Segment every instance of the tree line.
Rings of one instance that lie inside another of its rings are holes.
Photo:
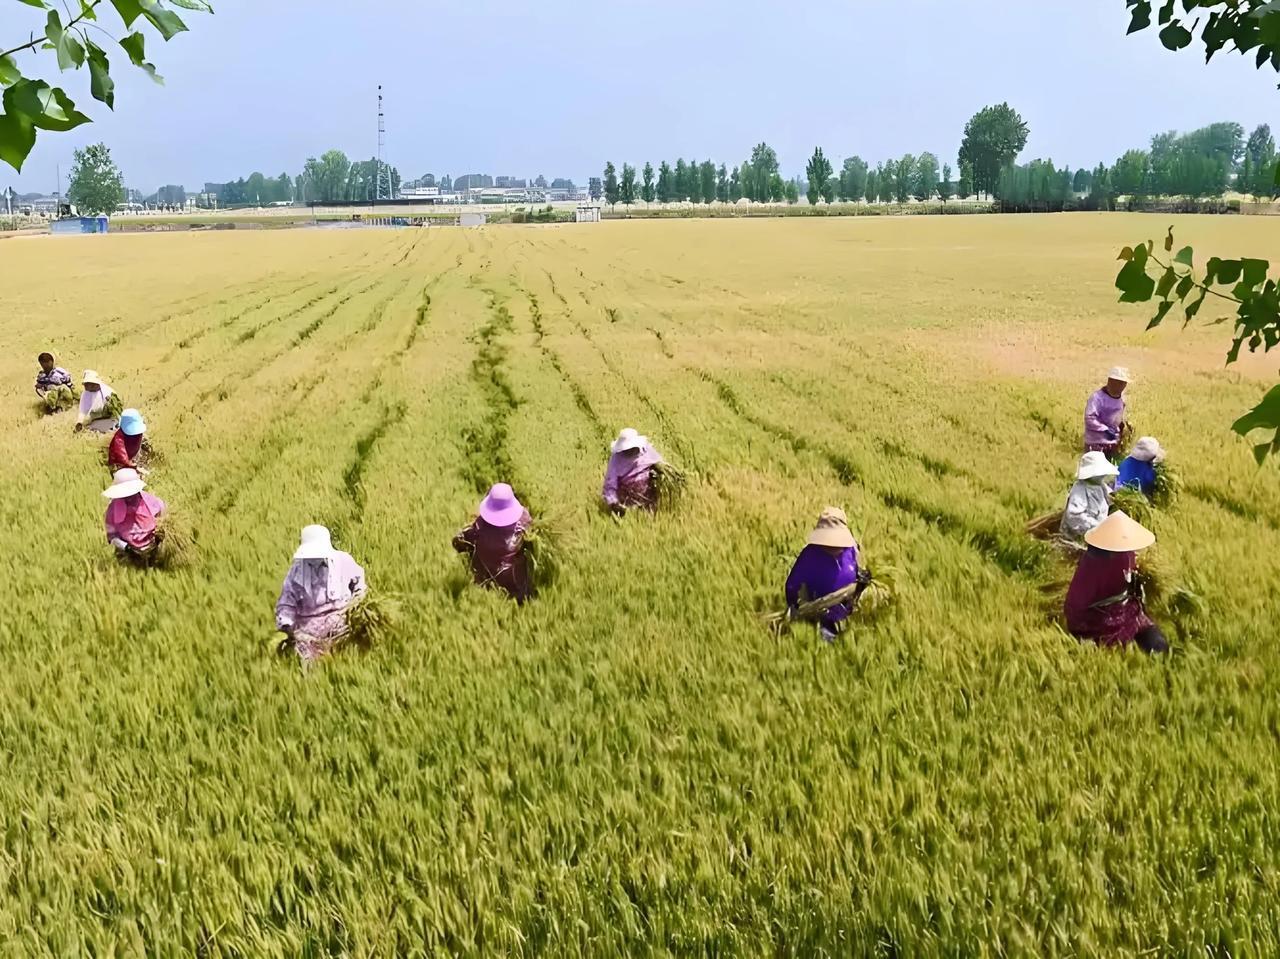
[[[328,150],[319,157],[308,158],[302,171],[293,178],[284,172],[274,179],[257,172],[224,184],[207,184],[206,188],[217,195],[219,207],[243,205],[262,205],[280,202],[295,202],[371,201],[376,197],[378,162],[376,158],[358,161],[351,161],[342,150]],[[399,191],[400,175],[396,168],[388,165],[392,196]]]

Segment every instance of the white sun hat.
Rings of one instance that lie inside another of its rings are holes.
[[[1115,380],[1121,382],[1128,383],[1132,381],[1131,373],[1127,367],[1117,366],[1112,368],[1108,374],[1108,379]]]
[[[1078,480],[1088,480],[1103,477],[1113,477],[1118,475],[1118,468],[1110,462],[1101,451],[1091,451],[1084,454],[1079,461],[1077,476]]]
[[[640,434],[634,428],[625,428],[620,433],[618,437],[611,446],[611,452],[619,453],[634,449],[642,449],[648,446],[648,438]]]
[[[122,468],[115,473],[112,484],[101,494],[106,498],[113,500],[132,496],[142,491],[146,485],[135,469],[127,468]]]
[[[1159,465],[1164,459],[1166,454],[1158,440],[1153,437],[1147,436],[1139,439],[1135,444],[1130,454],[1134,459]]]
[[[334,553],[329,529],[321,525],[308,525],[302,529],[299,546],[293,556],[293,560],[310,559],[327,559]]]
[[[87,384],[102,385],[103,381],[97,372],[86,368],[81,379],[82,384]]]

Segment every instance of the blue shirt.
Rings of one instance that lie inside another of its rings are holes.
[[[1153,495],[1156,477],[1155,469],[1152,463],[1136,459],[1132,456],[1128,456],[1119,466],[1119,472],[1116,482],[1116,489],[1128,486],[1138,488],[1143,494],[1149,498]]]
[[[800,553],[786,581],[786,599],[789,606],[797,605],[801,600],[802,588],[807,594],[806,600],[816,600],[852,584],[857,580],[858,564],[856,547],[844,548],[838,556],[834,556],[821,546],[807,545]],[[823,622],[829,624],[842,621],[850,614],[850,608],[846,603],[830,608],[824,615]]]

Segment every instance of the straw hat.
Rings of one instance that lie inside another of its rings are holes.
[[[1101,477],[1114,477],[1118,475],[1118,468],[1110,462],[1101,451],[1091,451],[1084,454],[1080,459],[1076,479],[1084,481]]]
[[[1129,369],[1121,366],[1117,366],[1112,368],[1108,374],[1108,379],[1127,383],[1131,382],[1132,378]]]
[[[635,449],[644,449],[648,444],[648,438],[640,434],[634,428],[625,428],[620,433],[618,437],[611,446],[611,452],[616,454]]]
[[[1136,460],[1157,464],[1161,463],[1167,455],[1156,438],[1147,436],[1139,439],[1135,444],[1130,454]]]
[[[497,527],[507,527],[516,523],[524,513],[524,507],[516,497],[511,487],[503,482],[493,486],[481,503],[478,511],[481,518],[491,525]]]
[[[848,526],[847,517],[842,509],[830,506],[823,509],[816,525],[807,540],[807,544],[830,547],[847,548],[855,546],[856,542]]]
[[[106,498],[113,500],[126,498],[141,492],[147,486],[135,469],[123,468],[116,472],[111,485],[101,494]]]
[[[87,384],[102,385],[103,381],[97,372],[86,368],[81,380],[82,384]]]
[[[332,545],[330,531],[322,525],[308,525],[302,529],[299,546],[293,556],[293,560],[310,559],[322,559],[329,558],[334,552]]]
[[[1105,551],[1118,553],[1135,552],[1149,547],[1156,542],[1155,534],[1132,519],[1122,511],[1116,511],[1100,524],[1085,534],[1085,541],[1088,545]]]
[[[138,410],[130,408],[123,411],[120,420],[120,428],[123,433],[128,436],[139,436],[146,432],[146,426],[141,414]]]

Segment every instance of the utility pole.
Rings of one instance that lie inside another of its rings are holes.
[[[385,199],[389,200],[393,198],[393,185],[391,180],[390,169],[385,161],[385,139],[386,135],[382,88],[379,83],[378,88],[378,109],[377,113],[378,127],[377,152],[376,163],[374,197],[375,201]]]

